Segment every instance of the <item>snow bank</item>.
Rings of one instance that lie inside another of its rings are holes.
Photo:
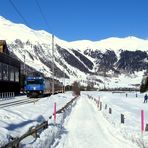
[[[20,145],[23,148],[23,147],[27,148],[25,147],[31,148],[29,147],[38,148],[49,148],[54,142],[54,146],[55,145],[60,141],[58,140],[61,134],[63,134],[64,130],[63,124],[65,119],[70,113],[73,107],[75,106],[76,102],[73,102],[72,106],[71,106],[62,113],[58,114],[57,115],[57,119],[55,124],[54,122],[53,115],[52,117],[48,122],[49,126],[48,128],[40,133],[39,137],[35,139],[33,136],[31,136],[27,138],[26,138],[22,141]]]
[[[49,119],[49,116],[53,114],[53,106],[55,101],[57,104],[57,110],[61,109],[65,104],[71,100],[74,96],[72,96],[72,92],[67,92],[64,94],[59,94],[48,97],[42,98],[40,100],[35,103],[31,103],[18,106],[12,106],[2,109],[0,109],[0,126],[1,124],[0,131],[0,146],[7,144],[11,137],[19,137],[28,131],[29,128],[41,123]],[[21,99],[26,99],[26,96],[20,96],[17,98],[16,96],[16,99],[20,100]],[[10,102],[10,100],[6,100],[5,102]]]

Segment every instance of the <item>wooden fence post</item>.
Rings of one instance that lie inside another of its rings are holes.
[[[146,124],[145,131],[148,131],[148,124]]]
[[[102,110],[102,102],[100,102],[100,110]]]
[[[105,104],[105,109],[107,109],[107,104]]]
[[[112,110],[113,109],[109,108],[109,114],[112,114]]]
[[[125,124],[124,123],[124,119],[125,119],[123,114],[121,114],[121,123]]]

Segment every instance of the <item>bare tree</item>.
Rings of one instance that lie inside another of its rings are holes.
[[[147,91],[148,91],[148,76],[144,78],[143,78],[142,82],[140,86],[140,92],[143,93]]]
[[[79,83],[75,81],[72,86],[72,90],[74,95],[76,96],[80,96],[80,87]]]

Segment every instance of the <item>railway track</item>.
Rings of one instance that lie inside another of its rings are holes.
[[[15,100],[10,102],[0,103],[0,109],[12,106],[15,106],[27,104],[36,102],[40,99],[30,99],[26,98],[26,99],[19,100]]]

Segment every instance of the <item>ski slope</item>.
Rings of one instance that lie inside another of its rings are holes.
[[[97,108],[94,108],[92,103],[84,94],[79,100],[75,108],[71,114],[67,122],[65,122],[65,126],[66,134],[63,134],[62,138],[56,148],[99,148],[97,147],[104,148],[135,148],[139,147],[135,144],[131,143],[131,141],[127,140],[126,140],[120,135],[119,134],[118,138],[114,135],[107,129],[108,125],[108,123],[102,115],[98,110]]]

